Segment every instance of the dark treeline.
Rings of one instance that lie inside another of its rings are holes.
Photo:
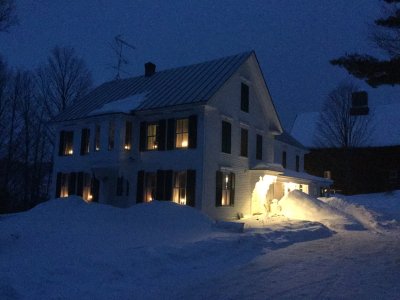
[[[7,65],[4,59],[0,56],[0,213],[26,210],[49,198],[54,144],[55,140],[51,122],[52,118],[88,92],[92,84],[91,76],[82,59],[78,57],[72,48],[65,48],[55,47],[50,54],[46,62],[34,71],[16,70]]]

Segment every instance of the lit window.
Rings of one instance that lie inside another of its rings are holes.
[[[146,134],[147,141],[146,146],[147,144],[147,150],[155,150],[158,148],[157,137],[158,124],[148,124],[147,127],[147,136]]]
[[[145,197],[144,202],[148,202],[152,201],[156,199],[156,173],[146,173],[145,176]]]
[[[91,191],[91,187],[92,179],[90,174],[88,173],[84,173],[83,178],[83,185],[82,198],[86,201],[90,202],[93,201],[93,196]]]
[[[125,150],[129,150],[131,149],[132,141],[132,122],[128,121],[125,124],[125,139],[124,148]]]
[[[96,151],[100,151],[100,125],[96,124],[95,129],[95,139],[94,146],[95,146],[94,150]]]
[[[110,151],[114,149],[115,137],[115,125],[113,121],[110,121],[109,124],[109,129],[108,146],[108,150]]]
[[[61,156],[66,156],[73,155],[73,131],[61,131],[60,134],[59,154]]]
[[[90,129],[86,128],[83,128],[81,134],[81,145],[80,154],[83,155],[88,154],[90,150]]]
[[[186,205],[186,191],[187,175],[186,171],[182,171],[180,172],[174,172],[174,176],[173,195],[173,200],[174,202],[179,204]]]
[[[61,182],[60,197],[68,197],[69,193],[68,192],[68,188],[69,178],[68,173],[62,173],[61,176]]]
[[[216,206],[233,206],[234,204],[234,200],[235,178],[235,174],[231,172],[225,172],[217,171],[217,185],[216,187],[217,191],[216,195],[217,199],[216,200]]]
[[[180,119],[176,120],[176,137],[175,142],[176,140],[175,147],[178,148],[187,148],[188,146],[188,122],[189,124],[188,119]]]

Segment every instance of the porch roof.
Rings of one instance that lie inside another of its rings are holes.
[[[309,173],[302,172],[298,172],[291,170],[289,170],[285,169],[283,173],[279,175],[282,177],[294,178],[299,179],[306,181],[310,181],[322,183],[328,185],[329,185],[333,184],[333,180],[308,174]]]

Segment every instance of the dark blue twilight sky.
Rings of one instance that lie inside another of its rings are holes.
[[[127,52],[131,64],[124,69],[132,76],[143,74],[143,63],[150,60],[156,63],[158,70],[190,64],[251,50],[255,50],[266,80],[284,126],[289,130],[297,113],[318,110],[327,94],[341,81],[350,78],[344,70],[330,65],[329,60],[351,51],[371,52],[368,40],[368,27],[379,14],[381,1],[377,0],[230,0],[116,0],[112,1],[100,0],[70,1],[60,0],[16,0],[20,26],[11,28],[10,33],[0,35],[0,52],[11,66],[32,69],[44,62],[50,51],[55,45],[74,47],[78,54],[83,57],[92,71],[96,85],[113,78],[116,72],[109,66],[115,63],[115,58],[109,44],[117,34],[122,34],[125,40],[136,46],[136,50]],[[369,92],[371,105],[399,101],[400,89],[391,87],[372,89],[359,81],[354,81]]]

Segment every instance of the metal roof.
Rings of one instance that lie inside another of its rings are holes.
[[[286,131],[284,130],[282,134],[275,137],[276,139],[282,142],[296,147],[301,149],[308,150],[308,149],[291,135]]]
[[[235,55],[201,63],[157,72],[150,76],[143,76],[107,82],[99,86],[53,119],[54,122],[64,121],[83,118],[89,115],[93,110],[98,109],[107,103],[127,98],[134,95],[144,93],[146,94],[144,101],[134,110],[138,111],[187,104],[207,102],[217,91],[233,74],[254,51],[250,51]]]

